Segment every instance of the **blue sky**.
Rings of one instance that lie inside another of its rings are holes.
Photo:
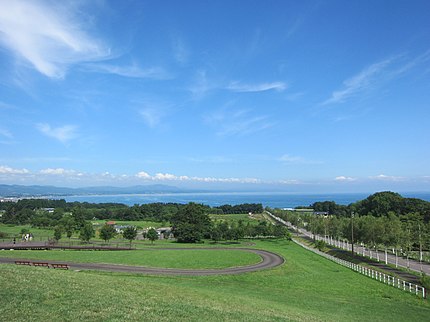
[[[370,192],[380,190],[413,191],[430,191],[430,3],[425,1],[91,1],[0,1],[0,184],[51,184],[65,186],[129,185],[162,183],[184,187],[209,189],[278,190],[293,192]]]

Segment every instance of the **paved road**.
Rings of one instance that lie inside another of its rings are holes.
[[[183,275],[194,276],[217,275],[221,275],[238,274],[257,271],[276,267],[284,263],[284,259],[280,256],[274,253],[262,250],[247,248],[204,248],[207,250],[218,250],[223,249],[228,250],[245,251],[254,253],[260,256],[262,260],[258,263],[253,265],[220,269],[181,269],[159,268],[154,268],[137,266],[133,266],[110,264],[88,263],[79,263],[60,261],[55,261],[49,260],[48,263],[63,263],[69,265],[70,269],[77,270],[96,270],[144,274],[165,275]],[[13,264],[17,258],[0,258],[0,264]],[[174,250],[183,251],[190,250],[190,248],[183,249],[179,248],[171,248],[168,250]],[[19,260],[29,260],[20,258]],[[191,248],[192,250],[196,250],[196,248]]]

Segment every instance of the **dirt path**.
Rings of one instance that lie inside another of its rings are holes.
[[[180,275],[195,276],[218,275],[238,274],[257,271],[276,267],[284,263],[284,259],[280,256],[274,253],[262,250],[247,248],[225,248],[229,250],[245,251],[255,253],[261,257],[262,261],[256,264],[245,266],[220,269],[182,269],[158,268],[112,264],[90,263],[80,263],[60,261],[54,261],[50,260],[44,262],[65,264],[69,265],[70,269],[77,270],[97,270],[117,272],[121,272],[142,274],[165,275]],[[0,264],[13,264],[17,260],[26,260],[33,261],[28,259],[6,258],[0,258]],[[169,250],[185,251],[190,249],[197,250],[194,248],[183,248],[185,249],[170,248]],[[205,250],[219,250],[223,248],[208,248]]]

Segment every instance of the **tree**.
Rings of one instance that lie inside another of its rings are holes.
[[[214,226],[211,232],[211,239],[216,243],[220,241],[222,236],[221,233],[219,226]]]
[[[113,225],[111,225],[105,224],[100,230],[100,237],[106,242],[113,238],[115,236],[116,232],[116,231]]]
[[[80,239],[85,242],[89,242],[89,240],[95,236],[95,232],[91,223],[92,222],[86,222],[80,231]]]
[[[54,238],[57,242],[61,239],[62,235],[62,228],[59,226],[57,226],[54,230]]]
[[[150,241],[151,239],[152,245],[154,241],[158,239],[158,235],[157,231],[153,228],[150,228],[147,233],[147,236],[146,236]]]
[[[122,232],[124,238],[130,241],[130,248],[133,240],[137,237],[137,229],[135,227],[129,226],[123,230],[123,234]]]
[[[288,230],[287,227],[278,224],[278,225],[273,226],[273,235],[277,238],[284,238],[289,240],[291,239],[291,235]]]
[[[174,215],[172,217],[171,221],[173,226],[172,231],[176,238],[178,242],[193,243],[198,242],[207,235],[208,236],[210,235],[211,227],[212,226],[211,221],[209,217],[205,212],[205,208],[201,205],[194,203],[189,203],[183,207]]]

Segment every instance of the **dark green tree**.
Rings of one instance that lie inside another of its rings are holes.
[[[113,225],[110,225],[106,224],[102,226],[99,233],[101,238],[106,242],[113,238],[116,234],[116,231]]]
[[[152,245],[154,241],[158,239],[158,235],[157,231],[153,228],[150,228],[147,233],[146,237],[147,237],[150,241],[151,239]]]
[[[137,229],[135,227],[129,226],[125,228],[122,233],[124,238],[130,241],[130,248],[132,243],[132,242],[137,236]]]
[[[171,220],[173,228],[172,229],[174,235],[177,239],[178,242],[193,243],[198,242],[206,236],[210,236],[210,232],[212,227],[211,221],[209,217],[205,212],[205,207],[201,205],[194,203],[189,203],[183,207],[174,215],[173,215]]]
[[[89,242],[89,240],[95,236],[95,231],[91,223],[92,222],[86,222],[80,231],[80,239],[85,242]]]
[[[61,239],[62,235],[62,227],[58,226],[56,228],[55,226],[54,233],[54,238],[57,242]]]

